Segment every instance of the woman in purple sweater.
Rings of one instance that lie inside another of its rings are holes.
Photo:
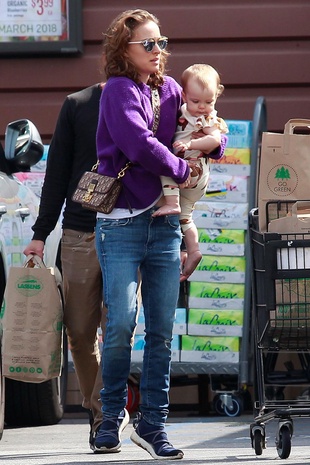
[[[131,436],[132,441],[145,449],[156,459],[182,459],[183,452],[173,447],[168,441],[165,428],[169,404],[168,392],[169,386],[172,332],[179,289],[181,236],[178,215],[153,217],[153,213],[162,203],[161,175],[172,177],[181,187],[186,187],[190,181],[189,167],[185,161],[172,154],[172,143],[181,104],[181,88],[171,77],[165,76],[167,38],[162,37],[157,18],[145,10],[129,10],[119,15],[108,28],[104,40],[105,71],[107,82],[101,97],[97,135],[97,150],[99,162],[99,173],[114,176],[130,161],[132,165],[126,172],[122,180],[123,188],[115,208],[109,215],[98,214],[96,233],[96,247],[103,274],[105,302],[108,310],[108,320],[102,354],[102,368],[104,389],[100,392],[103,405],[103,421],[95,440],[95,447],[98,452],[115,452],[121,450],[120,433],[128,423],[129,417],[125,408],[127,393],[127,380],[130,372],[131,352],[131,342],[136,324],[138,276],[139,269],[142,280],[141,291],[146,323],[144,355],[140,384],[140,413]],[[160,119],[155,136],[153,130],[152,89],[158,89],[160,101]]]

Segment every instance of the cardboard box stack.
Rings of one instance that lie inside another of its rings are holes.
[[[239,359],[240,340],[242,333],[244,306],[246,261],[245,252],[245,232],[248,222],[248,198],[250,167],[250,153],[252,129],[252,121],[226,121],[229,129],[227,146],[224,156],[219,162],[211,159],[209,180],[207,193],[196,205],[194,212],[194,219],[199,232],[200,247],[203,257],[196,270],[189,279],[189,294],[187,314],[187,334],[181,336],[180,362],[223,363],[238,363]]]

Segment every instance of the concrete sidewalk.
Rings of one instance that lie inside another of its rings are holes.
[[[87,465],[100,463],[123,464],[147,464],[151,462],[163,464],[168,462],[159,460],[154,461],[148,453],[131,442],[129,438],[132,431],[132,421],[122,433],[122,449],[120,453],[110,454],[93,454],[88,447],[88,424],[86,418],[75,418],[69,417],[62,420],[58,425],[30,428],[5,429],[0,445],[0,460],[6,465]],[[278,456],[274,440],[277,428],[277,421],[269,422],[266,427],[267,447],[258,458],[251,446],[249,427],[254,418],[250,414],[235,418],[223,417],[185,417],[171,418],[167,425],[168,437],[175,447],[181,448],[184,452],[184,459],[178,463],[197,465],[202,464],[210,464],[219,465],[231,463],[274,465],[274,460],[281,460]],[[289,458],[284,461],[285,465],[298,465],[310,462],[310,423],[308,418],[295,418],[294,423],[295,432],[292,438],[292,449]]]

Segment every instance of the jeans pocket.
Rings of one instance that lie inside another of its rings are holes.
[[[168,215],[166,216],[167,222],[173,229],[176,229],[180,227],[179,219],[179,215]]]

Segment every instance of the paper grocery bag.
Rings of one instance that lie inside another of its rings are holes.
[[[37,383],[43,382],[60,375],[62,364],[62,354],[63,308],[61,294],[59,290],[60,278],[56,278],[54,269],[46,267],[40,258],[36,256],[28,256],[24,267],[10,267],[2,308],[2,364],[3,376],[16,380]]]
[[[295,233],[310,234],[310,201],[297,201],[292,205],[291,210],[286,216],[278,218],[269,222],[268,229],[269,232],[286,233]]]
[[[261,155],[259,176],[258,197],[259,221],[259,231],[266,231],[268,226],[267,224],[268,220],[266,212],[266,205],[270,201],[306,200],[310,198],[310,134],[298,134],[293,132],[299,127],[309,132],[310,126],[310,120],[306,119],[291,119],[285,124],[284,133],[274,133],[264,132],[262,136]]]

